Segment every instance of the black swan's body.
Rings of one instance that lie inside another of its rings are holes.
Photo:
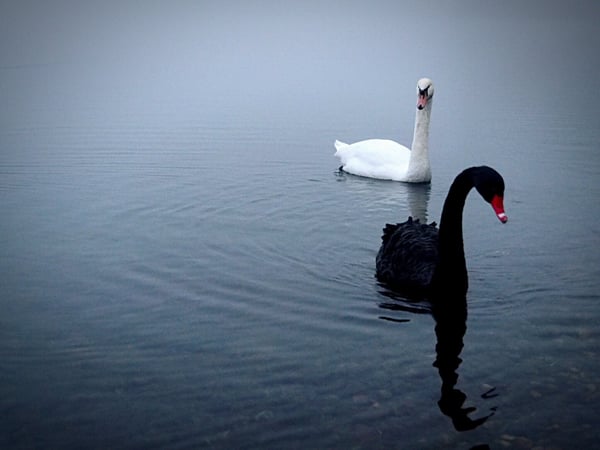
[[[503,224],[508,220],[503,207],[504,182],[500,174],[489,166],[467,168],[456,177],[450,188],[443,207],[439,229],[434,224],[423,224],[411,218],[406,222],[394,225],[386,224],[382,238],[382,243],[376,258],[376,275],[379,281],[412,297],[430,297],[442,294],[465,295],[468,287],[468,279],[463,245],[462,222],[462,215],[466,198],[470,190],[475,187],[485,201],[491,204]]]

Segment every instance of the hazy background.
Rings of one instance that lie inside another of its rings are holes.
[[[592,1],[549,2],[541,1],[382,2],[338,1],[278,2],[207,1],[137,2],[3,1],[0,19],[0,72],[3,123],[51,114],[43,106],[56,101],[64,105],[64,118],[52,113],[53,120],[81,120],[69,116],[69,105],[87,101],[91,110],[100,102],[114,105],[112,121],[142,108],[171,110],[189,107],[204,110],[208,116],[257,115],[264,121],[307,120],[314,109],[335,112],[341,97],[352,97],[357,109],[375,108],[371,98],[388,98],[390,102],[398,102],[398,90],[424,75],[437,81],[445,94],[439,100],[451,103],[458,113],[501,92],[508,104],[541,104],[550,109],[556,101],[586,101],[599,93],[590,91],[590,79],[597,77],[600,40],[592,17],[598,17],[599,5]],[[535,87],[541,76],[555,91],[551,99]],[[32,65],[46,65],[48,70],[26,74],[18,69]],[[470,80],[468,91],[454,89],[464,77]]]

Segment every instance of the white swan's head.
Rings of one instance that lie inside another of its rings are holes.
[[[422,110],[430,102],[433,96],[434,92],[434,88],[432,80],[428,78],[421,78],[417,84],[417,109]]]

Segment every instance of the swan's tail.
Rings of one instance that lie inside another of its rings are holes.
[[[336,149],[336,154],[341,150],[349,145],[341,141],[337,140],[336,139],[334,145]]]

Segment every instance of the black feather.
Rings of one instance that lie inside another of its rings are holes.
[[[393,287],[425,295],[432,278],[434,270],[439,260],[438,249],[438,231],[435,223],[429,224],[421,224],[419,220],[414,220],[410,217],[406,222],[393,225],[388,223],[383,230],[382,243],[376,259],[376,275],[378,280]]]

